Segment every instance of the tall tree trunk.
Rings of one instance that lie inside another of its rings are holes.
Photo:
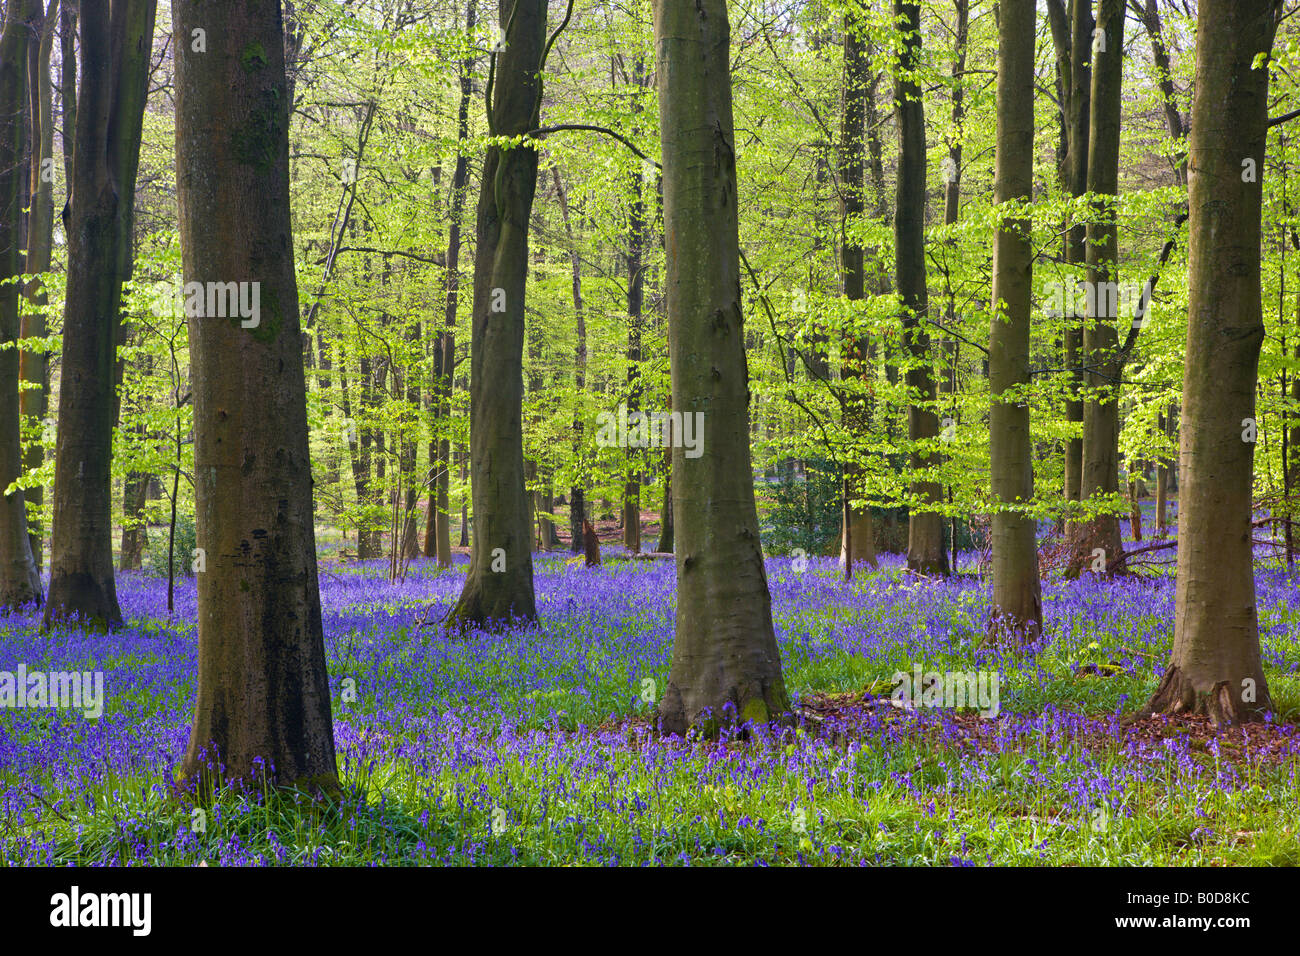
[[[1188,185],[1186,139],[1187,131],[1179,109],[1171,73],[1171,63],[1164,40],[1162,22],[1156,0],[1146,0],[1144,4],[1134,4],[1150,40],[1168,133],[1174,145],[1174,169],[1176,182],[1184,188]],[[1163,537],[1167,532],[1168,515],[1169,461],[1162,457],[1156,460],[1156,537]],[[1163,436],[1171,437],[1175,436],[1173,406],[1159,418]]]
[[[944,224],[951,227],[959,221],[965,114],[965,87],[969,21],[969,0],[953,0],[957,19],[954,35],[954,58],[951,69],[953,84],[951,108],[951,132],[948,140],[947,171],[944,194]],[[959,343],[955,337],[946,334],[940,347],[947,367],[939,382],[939,394],[947,397],[948,422],[956,429],[960,416],[957,406]],[[958,323],[956,296],[951,279],[951,271],[945,267],[945,323],[951,331]],[[958,560],[958,517],[954,514],[949,517],[949,538],[954,569]],[[946,497],[950,505],[954,500],[953,485],[948,483]]]
[[[1131,535],[1135,541],[1142,541],[1142,515],[1139,494],[1138,480],[1130,473],[1127,484],[1129,503],[1129,518]]]
[[[867,172],[874,199],[873,219],[892,228],[894,223],[894,205],[890,200],[884,176],[884,147],[880,129],[883,122],[878,103],[879,86],[884,78],[884,73],[876,73],[871,78],[866,91],[865,108],[866,112]],[[883,550],[895,553],[900,552],[902,536],[899,530],[900,508],[893,507],[886,509],[881,521]],[[893,289],[890,274],[883,257],[876,256],[874,250],[871,257],[874,262],[868,287],[875,295],[888,295]],[[883,363],[887,381],[893,386],[898,381],[898,370],[891,357],[889,342],[881,342],[879,348],[868,339],[867,360],[874,361],[878,354]],[[888,441],[895,441],[895,415],[887,408],[884,418],[884,429]],[[873,548],[878,543],[873,522]]]
[[[22,274],[20,247],[20,222],[23,205],[23,168],[28,30],[23,18],[23,0],[8,0],[0,43],[0,281],[0,341],[6,346],[0,353],[0,491],[21,475],[22,466],[18,339],[20,333],[19,310],[19,286],[10,280]],[[0,608],[16,608],[41,600],[41,583],[29,538],[24,492],[18,490],[4,496],[0,504]]]
[[[994,243],[992,293],[993,310],[989,345],[991,490],[998,504],[992,518],[992,576],[993,600],[990,627],[994,633],[1012,635],[1027,643],[1036,640],[1042,629],[1042,606],[1034,518],[1024,510],[1035,495],[1029,405],[1023,391],[1029,384],[1030,335],[1033,252],[1030,217],[1026,215],[1002,220]],[[999,19],[996,162],[994,204],[1031,202],[1033,181],[1035,0],[1002,0]]]
[[[399,489],[403,487],[400,518],[401,526],[401,540],[400,549],[393,549],[401,558],[393,569],[396,576],[404,573],[402,569],[412,559],[420,553],[418,529],[416,518],[419,491],[416,470],[418,452],[417,443],[406,425],[399,433]],[[397,380],[405,379],[406,401],[412,409],[419,409],[421,400],[420,390],[412,375],[406,373]],[[411,327],[410,335],[412,351],[418,348],[420,329],[418,323]]]
[[[27,0],[26,19],[31,35],[40,39],[36,44],[29,41],[27,64],[28,112],[32,133],[30,173],[30,211],[28,220],[26,274],[38,274],[49,271],[51,264],[53,217],[53,183],[54,179],[52,86],[50,64],[59,0],[50,0],[48,10],[42,8],[42,0]],[[24,469],[28,471],[36,470],[44,463],[45,451],[39,439],[48,410],[49,382],[48,363],[43,345],[39,350],[23,350],[19,357],[19,376],[24,386],[19,395],[20,413],[26,428],[34,430],[36,438],[29,442],[23,456]],[[28,304],[21,318],[20,333],[23,338],[43,339],[47,334],[46,310],[48,306],[48,295],[43,283],[33,278],[23,291]],[[29,536],[33,559],[39,573],[43,560],[43,532],[39,516],[44,488],[38,484],[25,489],[26,502],[36,507],[36,517],[29,516]]]
[[[188,319],[194,410],[197,537],[207,556],[206,570],[198,576],[198,669],[195,717],[181,773],[190,780],[252,781],[265,775],[274,784],[328,792],[338,791],[330,696],[325,657],[314,534],[304,367],[291,229],[288,159],[288,107],[280,4],[213,4],[199,0],[174,0],[177,183],[184,274],[187,281],[260,282],[260,324],[244,329],[239,321],[194,317]],[[191,53],[189,39],[198,26],[226,52]]]
[[[867,55],[865,30],[860,13],[846,12],[844,20],[844,65],[839,172],[841,235],[841,268],[845,298],[850,302],[861,302],[865,296],[864,249],[851,237],[865,211],[864,182],[866,155],[864,128],[870,66]],[[854,564],[877,568],[870,506],[850,506],[841,509],[841,559],[850,578]],[[845,340],[842,375],[845,379],[861,379],[866,376],[869,341],[863,336]],[[855,440],[865,437],[870,425],[869,407],[864,396],[855,394],[846,398],[845,425]],[[864,494],[862,468],[853,462],[846,462],[843,492],[850,503]]]
[[[468,574],[460,598],[448,617],[447,627],[453,631],[470,626],[504,626],[517,619],[536,619],[533,581],[531,511],[524,475],[522,417],[524,310],[528,265],[528,230],[537,177],[538,157],[536,149],[489,146],[484,163],[478,209],[471,347],[470,422],[473,549]],[[494,84],[488,128],[494,136],[517,136],[538,127],[546,21],[546,0],[499,0],[499,22],[506,26],[505,49],[497,55]]]
[[[902,35],[899,68],[894,100],[900,143],[895,224],[895,258],[898,289],[904,309],[904,339],[911,356],[906,378],[909,393],[908,424],[909,441],[932,444],[940,434],[935,402],[937,393],[930,356],[930,339],[922,324],[929,311],[924,243],[924,222],[927,166],[924,115],[921,89],[916,75],[921,56],[920,3],[894,0],[894,18]],[[941,513],[927,508],[943,501],[942,485],[929,477],[912,482],[909,521],[908,568],[919,573],[947,575],[950,571]],[[911,467],[916,470],[931,469],[939,465],[939,456],[931,448],[912,452]]]
[[[1156,527],[1155,534],[1158,539],[1166,536],[1168,525],[1168,478],[1169,474],[1166,461],[1163,457],[1157,460],[1156,471]],[[1161,413],[1158,418],[1158,423],[1162,436],[1169,436],[1171,432],[1171,416]]]
[[[74,149],[77,120],[77,74],[76,37],[80,0],[63,0],[59,12],[60,17],[59,30],[61,52],[60,65],[60,102],[63,121],[62,128],[62,150],[65,174],[65,183],[72,185],[74,178]]]
[[[673,517],[674,512],[672,484],[673,429],[670,417],[668,429],[668,443],[664,453],[664,488],[660,519],[660,536],[655,549],[659,553],[673,553],[675,549],[675,529]]]
[[[455,328],[459,302],[460,280],[459,260],[461,245],[461,228],[469,171],[467,144],[469,136],[469,108],[473,90],[473,59],[468,57],[460,63],[460,99],[458,109],[458,153],[453,173],[449,233],[446,257],[446,282],[447,296],[444,314],[444,330],[437,344],[437,413],[445,428],[450,418],[452,387],[455,376]],[[435,493],[431,495],[430,518],[434,541],[431,545],[426,534],[426,556],[436,556],[439,568],[451,568],[449,495],[451,460],[449,435],[445,433],[436,441]],[[476,0],[468,0],[466,14],[466,34],[473,34],[476,22]]]
[[[1300,487],[1300,415],[1292,415],[1287,436],[1290,450],[1290,457],[1287,484],[1287,499],[1286,540],[1288,569],[1292,568],[1297,551],[1294,539],[1294,502],[1292,497]],[[1290,400],[1300,407],[1300,373],[1292,375],[1290,383]],[[1293,349],[1293,358],[1300,362],[1300,342]],[[1297,295],[1297,317],[1300,318],[1300,295]]]
[[[1072,197],[1086,194],[1091,111],[1092,53],[1095,26],[1091,0],[1070,0],[1068,7],[1064,0],[1047,0],[1056,47],[1066,149],[1060,168],[1062,185]],[[1084,408],[1081,393],[1086,384],[1082,370],[1083,316],[1076,313],[1065,316],[1065,363],[1070,375],[1070,392],[1066,401],[1066,420],[1079,428],[1080,434],[1066,440],[1064,468],[1066,502],[1080,502],[1082,485]],[[1086,225],[1076,223],[1065,235],[1064,250],[1071,283],[1079,280],[1079,271],[1086,261]],[[1066,529],[1073,530],[1073,513]]]
[[[1068,189],[1072,197],[1083,196],[1088,190],[1088,162],[1092,121],[1092,50],[1097,27],[1092,0],[1071,0],[1071,31],[1070,100],[1067,126],[1069,145],[1067,156]],[[1088,380],[1082,369],[1085,315],[1076,311],[1066,330],[1066,358],[1074,390],[1067,404],[1067,420],[1078,425],[1079,435],[1070,439],[1067,449],[1067,499],[1076,502],[1083,500],[1083,444],[1084,404],[1082,396]],[[1087,257],[1087,228],[1083,223],[1071,227],[1067,242],[1067,261],[1073,266],[1072,281],[1081,279]]]
[[[462,548],[469,548],[469,503],[467,498],[463,498],[460,515],[458,546]],[[459,479],[463,483],[468,479],[468,471],[467,467],[468,455],[463,446],[457,454],[459,461]]]
[[[559,173],[558,166],[552,166],[552,172],[569,249],[572,297],[575,313],[575,388],[580,402],[585,386],[587,351],[585,317],[582,291],[581,262],[575,240],[567,199]],[[581,553],[583,549],[583,524],[585,520],[585,496],[583,488],[576,482],[570,489],[570,550],[574,553]],[[573,449],[575,457],[581,460],[584,425],[580,415],[575,417],[573,425],[574,435]]]
[[[144,514],[147,501],[146,496],[151,476],[145,473],[131,472],[124,481],[123,494],[123,521],[119,565],[120,571],[139,570],[142,566],[144,553],[148,543],[147,525]]]
[[[628,413],[640,411],[641,397],[640,375],[641,347],[641,324],[643,319],[644,289],[644,254],[646,224],[642,194],[641,167],[637,166],[631,177],[631,201],[627,258],[628,278],[627,302],[629,321],[627,345]],[[629,447],[627,451],[627,466],[625,476],[623,504],[623,544],[629,552],[635,553],[641,551],[640,485],[639,481],[640,449]]]
[[[701,455],[687,458],[682,447],[673,448],[678,605],[669,681],[657,708],[663,732],[681,734],[694,727],[711,736],[723,725],[784,719],[790,711],[775,637],[754,497],[749,440],[748,385],[739,276],[737,188],[729,63],[729,28],[725,0],[654,0],[654,18],[664,174],[664,228],[667,246],[667,300],[673,402],[682,415],[702,413]]]
[[[1087,227],[1087,272],[1089,313],[1084,330],[1082,354],[1086,365],[1089,394],[1084,402],[1083,459],[1080,499],[1098,505],[1097,498],[1118,496],[1119,384],[1122,363],[1118,354],[1117,320],[1118,316],[1118,225],[1114,202],[1118,189],[1123,70],[1124,0],[1101,0],[1098,8],[1097,39],[1094,43],[1087,182],[1088,192],[1094,196],[1092,218]],[[1103,506],[1113,510],[1082,519],[1074,528],[1069,574],[1075,576],[1091,565],[1100,549],[1108,566],[1122,551],[1119,518],[1112,502]]]
[[[545,551],[553,550],[556,541],[554,515],[554,499],[552,479],[548,470],[543,490],[539,494],[540,503],[538,536],[540,550]]]
[[[1254,66],[1271,52],[1282,3],[1278,0],[1201,0],[1198,7],[1196,83],[1190,128],[1189,322],[1186,341],[1180,443],[1180,499],[1174,645],[1168,669],[1144,712],[1207,714],[1216,727],[1259,718],[1272,707],[1262,667],[1252,560],[1253,443],[1242,440],[1242,420],[1254,418],[1258,361],[1265,334],[1261,298],[1261,236],[1262,176],[1243,177],[1243,156],[1263,169],[1266,145],[1269,71]]]
[[[142,567],[144,554],[148,544],[148,528],[145,514],[152,475],[144,472],[130,471],[123,480],[123,515],[118,567],[119,571],[138,570]],[[124,429],[137,442],[143,442],[148,436],[148,431],[141,419]],[[173,488],[173,495],[178,485],[181,462],[180,435],[177,442]],[[152,357],[146,353],[138,359],[141,370],[147,373],[153,370]],[[172,610],[171,591],[171,576],[169,571],[169,614]],[[173,392],[173,400],[178,401],[183,397]],[[169,555],[169,569],[173,565]],[[174,515],[171,524],[174,530]],[[174,499],[172,510],[176,510]]]
[[[156,9],[155,0],[117,0],[111,5],[88,4],[80,16],[82,72],[78,106],[74,168],[64,220],[69,249],[56,449],[49,592],[42,624],[44,629],[77,618],[92,628],[112,628],[122,623],[113,574],[111,480],[112,433],[116,408],[116,351],[121,335],[122,283],[131,276],[135,189]]]
[[[374,431],[368,424],[360,423],[353,417],[355,408],[357,418],[368,418],[372,399],[374,372],[371,360],[363,355],[358,359],[357,396],[354,407],[349,394],[349,379],[340,362],[339,377],[344,415],[351,422],[347,440],[352,470],[357,512],[357,560],[370,560],[380,556],[379,534],[372,527],[371,505],[374,499],[376,482],[374,472]]]

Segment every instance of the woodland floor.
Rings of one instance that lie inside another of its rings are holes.
[[[165,612],[166,581],[140,573],[121,574],[118,586],[128,627],[108,637],[67,630],[39,636],[35,612],[0,619],[0,670],[103,670],[108,701],[101,719],[50,710],[0,710],[0,861],[25,864],[558,863],[594,864],[1300,864],[1295,797],[1300,755],[1300,580],[1269,566],[1256,571],[1266,673],[1276,708],[1273,724],[1215,733],[1202,720],[1121,722],[1153,689],[1170,649],[1173,585],[1168,575],[1045,583],[1046,638],[1034,655],[1006,654],[982,642],[990,590],[963,554],[958,577],[938,582],[910,576],[897,556],[883,556],[880,570],[846,584],[834,560],[769,558],[768,572],[786,679],[801,719],[795,728],[713,743],[660,738],[651,731],[645,689],[663,688],[670,660],[674,567],[671,561],[629,561],[607,541],[603,565],[590,571],[566,551],[537,556],[538,627],[447,642],[432,625],[458,595],[465,559],[445,573],[419,560],[403,584],[388,583],[385,562],[321,565],[324,621],[344,803],[331,808],[224,793],[200,833],[167,787],[187,740],[196,661],[194,580],[180,582],[175,616]],[[903,710],[887,705],[892,673],[916,665],[928,670],[985,670],[999,674],[1000,711],[995,718],[949,709]]]

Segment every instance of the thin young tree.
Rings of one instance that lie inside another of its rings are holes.
[[[783,719],[790,711],[774,629],[755,504],[749,441],[749,395],[740,283],[735,148],[729,65],[729,27],[725,0],[654,0],[654,24],[661,123],[670,364],[674,412],[703,415],[701,455],[687,458],[682,447],[673,448],[674,523],[676,528],[677,610],[670,678],[657,708],[662,731],[684,735],[692,727],[710,735],[729,723]]]
[[[196,533],[207,567],[198,574],[198,677],[194,721],[181,773],[189,780],[224,781],[268,780],[273,784],[333,792],[338,786],[318,584],[303,357],[290,216],[287,101],[281,5],[173,0],[176,64],[176,160],[183,266],[186,283],[257,283],[259,308],[251,318],[188,315],[195,440]],[[196,48],[197,30],[206,39],[206,52]]]
[[[998,505],[992,517],[992,631],[1032,642],[1041,633],[1042,607],[1034,519],[1025,509],[1034,496],[1033,465],[1029,405],[1024,391],[1030,380],[1029,372],[1033,250],[1028,210],[1001,219],[993,248],[992,313],[989,347],[991,489]],[[994,195],[995,205],[1030,203],[1033,177],[1034,104],[1035,0],[1003,0],[1000,9],[997,84],[997,128]]]
[[[135,189],[156,12],[156,0],[114,0],[110,3],[87,3],[80,12],[81,68],[70,197],[64,211],[68,258],[56,445],[49,589],[42,628],[77,619],[87,627],[110,628],[122,624],[113,571],[111,458],[116,401],[117,368],[116,353],[121,334],[122,285],[132,273]]]
[[[1252,516],[1255,444],[1244,439],[1244,424],[1254,420],[1259,356],[1265,335],[1261,294],[1261,220],[1268,111],[1269,68],[1257,64],[1272,52],[1282,0],[1201,0],[1197,10],[1196,79],[1189,138],[1189,296],[1180,435],[1180,502],[1173,654],[1162,680],[1143,712],[1208,715],[1216,727],[1259,719],[1272,706],[1262,666],[1253,569]]]

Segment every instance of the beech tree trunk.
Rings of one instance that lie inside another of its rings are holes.
[[[552,172],[568,244],[571,269],[571,286],[575,315],[575,386],[580,402],[585,386],[587,352],[585,319],[582,289],[581,262],[576,245],[566,196],[557,166],[552,166]],[[575,482],[570,488],[570,550],[575,554],[583,552],[583,523],[585,519],[585,492],[579,483]],[[580,413],[573,422],[574,437],[573,450],[581,468],[584,424]]]
[[[1091,0],[1070,0],[1068,6],[1061,0],[1049,0],[1048,7],[1057,52],[1066,148],[1061,170],[1062,185],[1073,197],[1086,194],[1091,112],[1092,54],[1095,24]],[[1065,360],[1070,373],[1071,390],[1066,402],[1066,420],[1082,429],[1085,413],[1080,391],[1087,385],[1082,371],[1083,317],[1076,312],[1065,317]],[[1066,441],[1064,469],[1066,501],[1081,501],[1083,461],[1083,439],[1081,434]],[[1067,281],[1073,283],[1082,277],[1077,270],[1086,262],[1086,226],[1078,223],[1069,229],[1064,242],[1065,260],[1072,268]],[[1067,520],[1067,530],[1072,530],[1073,520]]]
[[[461,226],[469,173],[469,157],[466,150],[469,136],[469,108],[473,90],[473,59],[467,58],[460,63],[460,99],[458,107],[458,152],[453,174],[449,233],[446,257],[447,297],[444,315],[444,330],[436,346],[437,393],[435,399],[438,416],[446,426],[450,415],[452,388],[455,377],[455,327],[459,301],[460,279],[459,260],[461,245]],[[451,568],[449,479],[451,467],[450,438],[445,433],[436,443],[434,492],[431,496],[428,527],[433,529],[432,539],[426,534],[425,555],[437,558],[438,567]],[[466,16],[466,35],[474,34],[476,20],[476,0],[468,0]]]
[[[119,562],[119,571],[141,570],[145,548],[148,543],[147,524],[144,515],[151,476],[147,473],[131,472],[124,481],[123,496],[123,520]]]
[[[528,230],[537,177],[538,151],[520,146],[506,150],[493,144],[486,151],[478,209],[471,347],[470,432],[473,511],[472,557],[463,590],[446,623],[451,631],[470,626],[497,627],[536,618],[532,560],[532,511],[525,483],[522,426],[524,309],[528,264]],[[504,50],[497,55],[489,128],[494,136],[517,136],[538,127],[546,20],[546,0],[499,0],[499,23],[508,25]]]
[[[660,536],[655,550],[659,553],[673,553],[675,549],[675,532],[673,520],[674,513],[672,483],[672,428],[670,419],[669,426],[670,440],[664,452],[664,487],[660,518]]]
[[[462,501],[458,531],[457,547],[464,548],[469,547],[469,502],[468,497],[462,495]],[[468,452],[463,444],[457,444],[454,448],[453,456],[458,466],[458,479],[463,483],[468,479]]]
[[[1023,510],[1035,496],[1029,406],[1023,391],[1029,384],[1030,335],[1033,252],[1030,218],[1026,215],[1002,220],[994,243],[992,293],[993,309],[989,346],[991,490],[999,505],[992,518],[992,633],[1011,635],[1026,643],[1037,639],[1042,629],[1042,606],[1034,518]],[[1031,202],[1033,181],[1035,0],[1003,0],[1000,7],[997,94],[997,128],[994,204]]]
[[[291,229],[288,160],[288,109],[280,3],[214,5],[203,0],[174,0],[177,185],[185,281],[260,282],[260,324],[244,329],[240,319],[188,318],[194,405],[197,545],[206,551],[206,570],[198,575],[198,675],[194,722],[182,769],[185,778],[201,783],[262,781],[329,793],[338,790],[330,694],[325,658],[314,533],[304,367]],[[191,51],[192,30],[207,30],[208,52]]]
[[[1097,36],[1094,41],[1087,181],[1088,192],[1095,195],[1092,221],[1087,225],[1087,280],[1093,293],[1084,329],[1082,350],[1089,392],[1083,403],[1083,457],[1080,502],[1118,494],[1119,384],[1122,363],[1118,355],[1118,296],[1110,294],[1119,281],[1117,212],[1103,198],[1117,196],[1123,75],[1125,6],[1123,0],[1101,0],[1098,9]],[[1097,550],[1103,551],[1107,565],[1122,552],[1119,518],[1113,511],[1082,519],[1074,528],[1069,575],[1076,576],[1092,564]]]
[[[1179,110],[1171,74],[1170,58],[1164,41],[1162,22],[1156,0],[1145,0],[1145,5],[1133,7],[1138,13],[1150,40],[1168,133],[1175,146],[1174,169],[1176,182],[1186,188],[1188,181],[1186,140],[1187,131]],[[1162,457],[1156,461],[1156,537],[1164,537],[1167,531],[1168,517],[1169,462]],[[1174,409],[1171,405],[1167,413],[1158,417],[1162,434],[1171,438],[1175,436],[1174,421]]]
[[[658,721],[664,733],[685,734],[692,727],[711,737],[724,725],[785,719],[790,709],[775,637],[754,497],[749,438],[749,396],[740,287],[735,152],[729,64],[729,27],[725,0],[654,0],[654,19],[662,142],[670,364],[674,409],[684,414],[703,413],[702,453],[691,459],[682,447],[673,448],[673,487],[676,531],[677,609],[670,678],[658,706]]]
[[[1166,537],[1168,522],[1168,509],[1169,471],[1164,458],[1159,458],[1156,465],[1156,524],[1155,537],[1160,538]],[[1158,418],[1158,424],[1162,435],[1168,436],[1172,434],[1171,423],[1171,415],[1161,414]]]
[[[156,9],[155,0],[115,0],[110,4],[86,4],[80,13],[82,75],[78,104],[73,176],[69,184],[70,200],[64,211],[68,261],[53,499],[50,582],[42,629],[77,618],[87,627],[112,628],[122,623],[114,582],[111,487],[112,436],[116,406],[116,349],[121,336],[121,285],[131,276],[135,188]]]
[[[73,159],[77,121],[77,72],[76,39],[80,0],[63,0],[59,10],[59,36],[61,52],[60,65],[60,103],[63,120],[62,129],[62,151],[64,163],[65,183],[73,183],[74,169]]]
[[[1128,482],[1129,510],[1130,532],[1135,541],[1143,540],[1142,529],[1142,515],[1137,481],[1131,478]]]
[[[867,41],[861,15],[847,12],[844,19],[844,65],[839,172],[841,203],[841,270],[845,297],[851,302],[861,302],[865,295],[864,248],[851,238],[851,229],[857,226],[865,211],[864,183],[866,156],[864,129],[870,67],[866,47]],[[877,568],[870,506],[841,508],[841,563],[846,562],[846,574],[851,577],[852,565],[862,565]],[[850,337],[845,343],[841,375],[846,379],[862,379],[866,374],[870,343],[866,337]],[[863,396],[853,394],[847,398],[845,426],[856,436],[869,431],[869,405]],[[845,464],[844,493],[850,502],[864,494],[862,469],[852,462]]]
[[[911,355],[906,380],[910,395],[907,413],[909,441],[931,443],[939,437],[939,419],[934,407],[937,395],[930,355],[930,338],[921,321],[929,312],[924,241],[926,186],[926,136],[921,90],[915,72],[921,65],[920,3],[894,0],[894,17],[902,34],[899,76],[894,97],[900,140],[895,225],[895,260],[898,290],[904,307],[904,340]],[[943,502],[942,485],[931,477],[912,482],[909,516],[908,569],[924,574],[948,575],[949,569],[942,514],[926,507]],[[940,462],[937,452],[922,449],[911,453],[912,470],[936,468]]]
[[[1269,71],[1252,66],[1271,52],[1282,4],[1279,0],[1199,0],[1196,78],[1189,142],[1189,310],[1180,437],[1180,481],[1174,645],[1168,669],[1143,712],[1207,714],[1216,727],[1257,719],[1272,707],[1261,661],[1252,554],[1252,507],[1254,443],[1242,440],[1243,419],[1254,419],[1258,361],[1265,333],[1261,299],[1261,236],[1262,176],[1243,177],[1243,159],[1253,159],[1261,172],[1265,164]]]
[[[959,222],[961,195],[961,172],[965,131],[965,91],[967,52],[969,32],[969,0],[954,0],[956,19],[953,38],[954,50],[951,72],[953,83],[951,98],[951,130],[945,137],[948,147],[944,192],[944,225],[951,226]],[[960,345],[955,337],[946,334],[940,346],[946,366],[938,384],[941,401],[945,402],[945,425],[951,424],[955,431],[960,421],[960,412],[957,407],[958,371]],[[945,323],[949,329],[955,329],[958,323],[957,298],[950,271],[944,266]],[[959,560],[958,541],[958,516],[950,515],[948,523],[952,565],[955,571]],[[947,502],[953,503],[953,487],[950,481],[946,489]]]
[[[629,321],[627,345],[628,413],[639,410],[641,402],[640,370],[641,352],[641,326],[644,308],[644,253],[646,226],[640,165],[631,173],[631,207],[629,213],[629,232],[626,262],[628,271],[627,305]],[[641,449],[628,447],[623,502],[623,544],[630,553],[638,553],[641,549],[639,464],[641,460]]]
[[[53,217],[53,184],[56,168],[53,157],[53,115],[50,64],[59,0],[49,0],[48,10],[43,8],[41,0],[27,0],[26,19],[30,35],[27,59],[28,112],[32,134],[30,172],[30,196],[25,273],[37,274],[49,271],[51,264]],[[23,350],[19,357],[19,376],[24,386],[19,395],[21,420],[34,434],[23,454],[24,469],[30,471],[41,467],[46,453],[39,439],[48,410],[49,382],[48,360],[43,350]],[[43,283],[33,278],[23,291],[28,304],[20,320],[21,338],[43,339],[47,334],[48,295]],[[36,507],[38,516],[28,516],[30,545],[38,573],[43,561],[43,530],[38,512],[43,501],[43,486],[36,484],[24,490],[26,502]]]
[[[16,479],[22,472],[21,427],[19,392],[19,285],[7,280],[22,274],[20,247],[20,225],[23,203],[23,168],[28,31],[23,19],[23,0],[7,0],[3,33],[0,37],[0,281],[0,339],[5,347],[0,353],[0,490]],[[41,601],[41,583],[29,538],[24,492],[20,490],[4,496],[0,504],[0,608],[11,609]]]
[[[1290,455],[1288,478],[1286,485],[1287,495],[1286,543],[1288,569],[1293,568],[1296,549],[1294,538],[1295,504],[1292,497],[1300,487],[1300,415],[1292,417],[1289,427],[1288,436]],[[1290,384],[1290,399],[1300,407],[1300,373],[1292,376]],[[1300,344],[1296,344],[1292,354],[1293,358],[1300,362]],[[1300,296],[1297,296],[1297,309],[1300,314]]]

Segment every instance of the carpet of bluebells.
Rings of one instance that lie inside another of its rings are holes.
[[[172,798],[169,785],[187,740],[196,666],[194,580],[180,583],[173,617],[166,612],[166,582],[143,574],[120,574],[118,588],[128,626],[108,636],[66,630],[40,636],[35,612],[0,618],[0,670],[103,670],[107,701],[100,720],[55,710],[0,710],[0,861],[10,864],[174,865],[377,864],[1126,864],[1300,864],[1296,787],[1300,756],[1300,581],[1275,568],[1256,572],[1265,666],[1275,705],[1274,726],[1201,735],[1185,721],[1136,732],[1120,722],[1153,689],[1171,646],[1174,587],[1169,576],[1047,582],[1044,594],[1046,634],[1032,654],[1002,651],[984,641],[990,589],[966,554],[959,575],[943,582],[910,577],[897,556],[882,556],[881,569],[846,583],[833,559],[769,558],[768,575],[787,685],[806,718],[789,727],[711,742],[658,737],[649,726],[652,692],[666,683],[673,627],[674,563],[622,560],[615,549],[591,571],[564,552],[537,556],[538,627],[448,641],[434,624],[459,594],[465,564],[446,572],[418,562],[403,583],[389,584],[385,564],[322,565],[321,586],[343,800],[335,804],[223,792],[197,827],[193,811]],[[925,670],[998,670],[1001,713],[990,719],[951,709],[900,710],[887,705],[891,674],[921,664]]]

